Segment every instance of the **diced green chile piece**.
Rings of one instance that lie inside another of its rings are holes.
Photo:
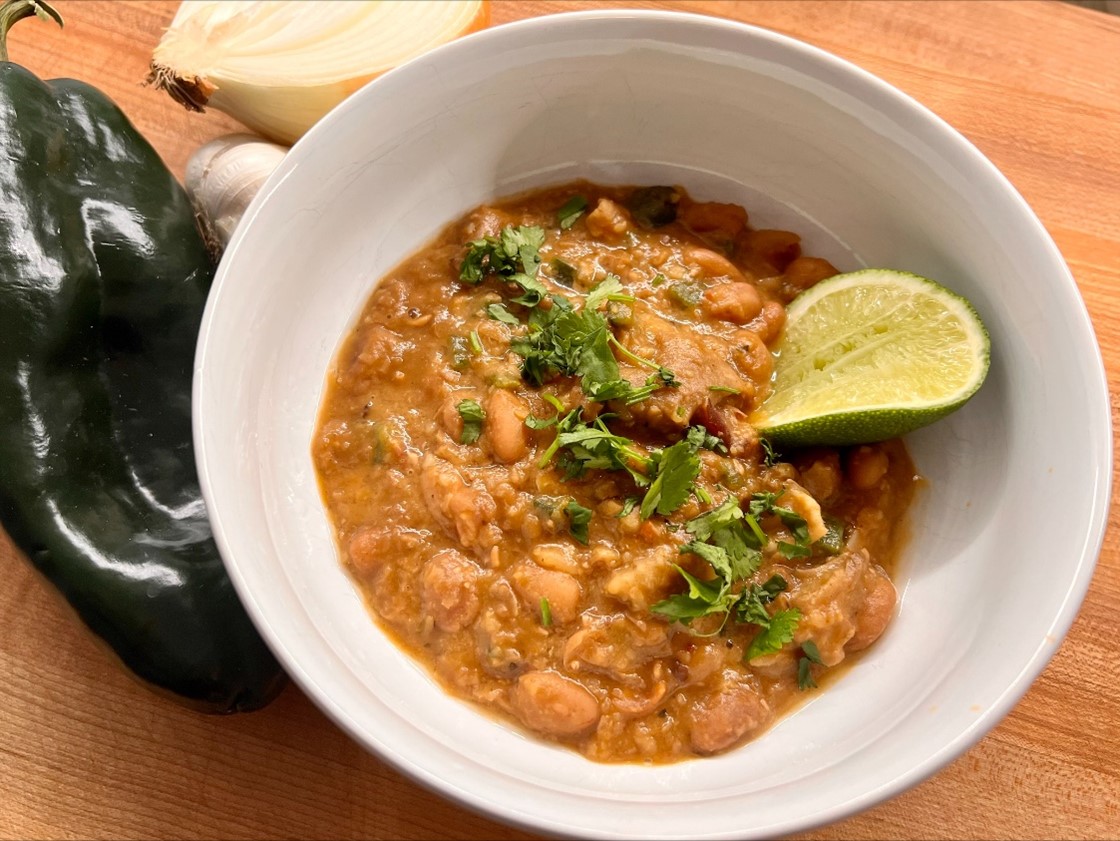
[[[627,207],[636,223],[645,228],[657,228],[671,223],[676,220],[680,195],[674,188],[666,186],[653,186],[635,190],[628,199]]]
[[[695,309],[703,299],[704,289],[698,282],[689,280],[671,284],[668,289],[669,298],[676,305],[686,309]]]
[[[813,547],[824,553],[831,555],[838,554],[843,548],[845,533],[845,527],[843,521],[835,517],[827,516],[824,519],[827,530],[826,534],[817,540]]]
[[[43,81],[7,59],[2,46],[9,25],[36,10],[30,0],[0,6],[0,324],[0,521],[18,547],[130,669],[152,687],[210,713],[249,710],[265,705],[283,688],[285,676],[241,606],[214,543],[196,475],[191,432],[191,384],[195,344],[213,268],[186,195],[155,152],[107,97],[81,81]]]

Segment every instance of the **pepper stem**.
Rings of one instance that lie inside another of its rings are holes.
[[[26,17],[34,15],[46,21],[54,20],[60,27],[64,25],[61,15],[48,3],[44,0],[3,0],[0,4],[0,61],[8,61],[7,40],[7,33],[14,23]]]

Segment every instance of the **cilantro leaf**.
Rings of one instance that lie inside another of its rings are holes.
[[[498,303],[491,303],[486,308],[487,315],[492,319],[510,325],[516,326],[520,325],[521,321],[507,309],[504,304]]]
[[[680,547],[680,553],[689,553],[697,555],[709,563],[718,575],[728,583],[734,578],[732,570],[732,562],[726,550],[720,547],[711,544],[692,541]]]
[[[801,647],[804,656],[812,662],[819,665],[823,664],[818,647],[812,640],[806,640]]]
[[[586,209],[588,205],[588,201],[586,197],[581,195],[573,195],[557,212],[557,218],[558,226],[563,230],[570,229]]]
[[[781,575],[776,574],[762,584],[753,584],[743,591],[740,598],[735,607],[737,622],[755,624],[763,628],[768,627],[771,620],[766,607],[775,598],[789,586]]]
[[[785,526],[789,529],[796,540],[799,546],[807,546],[809,541],[808,525],[805,519],[790,509],[773,505],[772,511]]]
[[[759,442],[763,452],[763,464],[767,467],[772,467],[779,462],[778,456],[771,443],[767,438],[761,437]]]
[[[544,244],[546,235],[542,228],[534,226],[507,226],[500,232],[500,242],[504,257],[510,261],[517,259],[520,263],[524,274],[535,277],[541,262],[539,251]]]
[[[630,496],[625,499],[622,508],[616,517],[620,519],[624,518],[630,514],[638,504],[639,500],[638,496]]]
[[[718,506],[692,519],[685,524],[686,531],[698,540],[707,540],[716,531],[726,527],[743,517],[743,512],[739,505],[739,500],[732,496]]]
[[[558,433],[553,447],[544,455],[550,458],[555,449],[565,448],[567,456],[566,471],[570,479],[580,476],[589,469],[626,470],[638,485],[648,484],[649,480],[643,471],[649,469],[652,459],[635,450],[631,439],[611,433],[600,416],[591,424],[583,424],[576,415],[576,423],[569,423],[570,414],[558,424]],[[542,456],[541,467],[548,463]],[[578,413],[582,410],[577,408],[573,413]]]
[[[807,545],[803,545],[781,541],[777,541],[777,549],[782,555],[788,559],[806,558],[811,556],[812,551]]]
[[[697,449],[707,449],[716,452],[726,452],[726,448],[720,438],[707,432],[705,428],[701,426],[692,426],[687,430],[686,439]]]
[[[523,423],[530,428],[536,430],[550,427],[556,424],[559,419],[559,415],[546,418],[540,418],[530,414]]]
[[[584,305],[585,309],[596,310],[606,301],[620,301],[629,303],[635,301],[634,296],[625,293],[619,278],[611,273],[590,291]]]
[[[651,606],[650,611],[669,620],[688,624],[694,619],[709,615],[728,612],[730,601],[735,598],[729,594],[726,580],[701,581],[677,565],[678,571],[688,584],[688,592],[674,595]]]
[[[586,546],[589,541],[589,526],[592,516],[592,510],[579,504],[574,500],[570,500],[564,510],[568,517],[569,523],[569,531],[574,539]]]
[[[527,381],[539,386],[559,375],[579,375],[591,382],[617,380],[619,376],[618,366],[610,350],[608,324],[601,314],[586,309],[579,311],[570,308],[561,310],[552,316],[538,319],[537,324],[530,323],[530,335],[511,342],[511,349],[523,358],[522,375]]]
[[[749,661],[759,657],[775,653],[785,645],[792,641],[795,630],[801,618],[801,613],[796,607],[780,611],[769,618],[769,622],[752,641],[745,656],[745,660]]]
[[[542,282],[535,277],[526,273],[514,273],[506,279],[521,290],[521,294],[511,299],[511,301],[529,307],[534,307],[548,295],[547,289]]]
[[[478,285],[488,274],[495,274],[504,280],[513,283],[521,289],[521,295],[513,300],[526,306],[536,306],[547,294],[547,289],[536,277],[541,261],[539,250],[545,243],[545,233],[543,229],[533,226],[504,227],[498,237],[488,237],[468,243],[467,250],[460,268],[460,281]]]
[[[807,640],[801,644],[802,655],[798,662],[798,685],[800,690],[804,691],[809,688],[816,688],[817,684],[812,677],[811,664],[823,665],[818,648],[812,640]]]
[[[691,491],[693,483],[700,473],[701,463],[694,445],[685,438],[662,450],[655,459],[656,473],[649,486],[641,504],[640,513],[642,519],[648,519],[655,512],[664,515],[670,514],[686,501]]]
[[[478,402],[472,399],[464,399],[457,404],[457,410],[463,421],[463,426],[459,443],[466,444],[474,443],[480,436],[485,415],[484,411]]]

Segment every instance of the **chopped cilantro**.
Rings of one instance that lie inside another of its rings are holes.
[[[575,500],[570,500],[564,509],[569,521],[569,531],[574,539],[587,546],[589,539],[589,526],[592,516],[592,510],[578,504]]]
[[[824,553],[833,555],[837,554],[843,549],[845,529],[844,522],[832,516],[825,516],[825,524],[828,530],[825,535],[820,538],[813,545],[820,548]]]
[[[556,312],[530,318],[530,335],[514,338],[510,348],[523,358],[522,375],[525,380],[539,386],[559,375],[580,376],[582,389],[596,403],[619,398],[630,404],[646,398],[655,391],[667,385],[678,385],[672,373],[623,349],[627,355],[657,370],[657,376],[647,379],[645,386],[635,387],[621,377],[618,365],[610,346],[622,347],[613,336],[606,318],[589,306],[577,311],[569,307],[553,307]]]
[[[611,343],[625,358],[634,363],[654,370],[659,381],[666,387],[679,387],[680,383],[672,371],[651,361],[639,356],[628,349],[617,340],[611,333],[609,339]]]
[[[524,424],[530,428],[536,430],[550,427],[556,424],[560,415],[555,415],[551,417],[540,418],[531,414],[525,418]]]
[[[564,230],[569,229],[578,219],[588,206],[588,202],[587,198],[581,195],[574,195],[558,210],[557,215],[558,226]]]
[[[460,268],[460,280],[472,284],[478,284],[489,274],[495,274],[520,288],[521,294],[511,300],[529,307],[536,306],[547,294],[547,289],[536,277],[541,261],[539,251],[545,241],[545,233],[543,229],[533,226],[506,226],[497,237],[488,237],[468,243],[467,252]]]
[[[582,409],[578,407],[557,422],[557,437],[539,461],[540,468],[546,466],[558,450],[565,450],[562,465],[568,478],[577,478],[590,469],[626,470],[637,484],[644,486],[650,482],[645,473],[652,466],[652,459],[634,449],[631,439],[611,433],[601,416],[589,424],[581,422]]]
[[[797,609],[780,610],[771,617],[767,606],[789,586],[781,575],[773,575],[763,583],[751,583],[734,592],[738,582],[746,582],[756,574],[762,563],[762,549],[768,540],[756,522],[756,516],[772,511],[775,494],[756,494],[749,500],[754,513],[743,510],[739,498],[730,497],[717,506],[688,521],[683,527],[694,539],[681,547],[680,552],[695,555],[706,560],[716,576],[710,581],[701,581],[681,570],[689,588],[686,593],[677,594],[652,606],[652,613],[686,624],[699,617],[724,614],[723,624],[732,616],[739,623],[756,625],[759,629],[748,650],[746,660],[772,653],[791,641],[801,615]]]
[[[778,463],[778,456],[769,440],[765,438],[760,438],[759,441],[763,454],[763,464],[767,467],[772,467]]]
[[[810,688],[816,688],[817,685],[812,676],[811,669],[811,664],[822,664],[818,648],[812,640],[807,640],[801,644],[802,655],[799,659],[798,666],[798,685],[800,690],[804,691]]]
[[[671,621],[677,621],[687,625],[694,619],[710,615],[728,612],[735,599],[728,591],[729,586],[726,579],[719,577],[710,581],[700,581],[678,565],[676,569],[689,585],[686,593],[676,594],[651,606],[651,611]]]
[[[781,575],[776,574],[762,584],[754,584],[744,590],[740,599],[735,608],[737,622],[754,624],[764,628],[770,624],[770,618],[766,606],[789,586]]]
[[[541,625],[544,627],[550,627],[552,624],[552,615],[549,601],[546,597],[542,597],[539,604]]]
[[[625,499],[622,508],[616,517],[620,519],[624,518],[630,514],[638,504],[639,500],[638,496],[630,496]]]
[[[486,307],[486,312],[491,319],[510,325],[516,326],[521,324],[518,318],[511,313],[502,303],[492,303]]]
[[[660,286],[667,282],[667,278],[662,274],[658,273],[653,279],[650,285],[655,288]]]
[[[686,433],[686,438],[698,449],[702,448],[717,452],[726,452],[726,448],[720,438],[707,432],[705,428],[701,426],[691,426]]]
[[[812,662],[819,665],[823,663],[817,645],[811,640],[806,640],[801,647],[804,656]]]
[[[472,350],[476,355],[480,355],[485,351],[477,331],[472,330],[469,334],[469,343]]]
[[[648,519],[655,512],[664,515],[670,514],[685,502],[700,471],[701,465],[696,446],[686,438],[662,450],[654,456],[654,475],[641,504],[640,513],[642,519]]]
[[[474,443],[480,436],[485,415],[484,411],[478,402],[472,399],[464,399],[457,404],[457,410],[463,421],[463,426],[459,443],[466,444]]]
[[[742,393],[740,389],[728,386],[718,385],[712,385],[708,387],[710,392],[734,394],[738,395]]]
[[[777,550],[785,557],[789,559],[805,558],[811,556],[812,551],[808,546],[782,541],[777,541]]]
[[[634,302],[634,296],[624,293],[620,279],[616,275],[609,274],[606,278],[594,287],[588,294],[584,309],[597,310],[602,303],[609,301]]]
[[[564,409],[563,405],[553,394],[543,393],[542,398],[557,410],[557,414],[548,418],[541,418],[530,414],[524,421],[525,425],[533,429],[540,429],[550,427],[557,424],[560,419]]]
[[[748,661],[777,652],[785,645],[792,641],[794,632],[801,617],[800,611],[795,608],[779,611],[769,618],[769,622],[752,641],[744,659]]]

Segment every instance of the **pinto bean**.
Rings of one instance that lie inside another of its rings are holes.
[[[763,304],[760,294],[753,286],[745,282],[721,283],[707,289],[704,296],[707,310],[713,317],[741,325],[749,323],[760,314]]]
[[[744,231],[748,222],[747,211],[739,205],[713,202],[703,202],[681,201],[678,212],[678,219],[693,231],[702,234],[717,234],[728,239],[733,239]]]
[[[724,687],[718,694],[705,698],[689,711],[690,727],[689,737],[692,748],[698,753],[705,754],[717,753],[730,747],[750,733],[759,729],[769,721],[772,713],[765,699],[749,685],[737,681],[733,672],[724,672],[728,679]]]
[[[456,537],[463,546],[489,549],[497,540],[491,527],[496,510],[494,499],[485,488],[466,481],[457,469],[445,460],[430,454],[421,462],[420,483],[425,503],[433,516],[451,536]]]
[[[731,352],[732,360],[741,375],[745,378],[759,385],[769,382],[773,367],[773,356],[761,337],[756,333],[750,330],[742,330],[737,333],[738,344]]]
[[[741,282],[745,280],[741,271],[726,258],[713,250],[704,248],[691,248],[684,255],[686,262],[695,264],[699,270],[701,277],[710,278],[726,277]]]
[[[529,413],[529,408],[523,399],[505,389],[495,389],[490,395],[487,402],[487,421],[484,428],[491,448],[497,458],[504,463],[510,463],[520,460],[527,451],[527,432],[524,422]]]
[[[569,737],[582,735],[597,727],[601,714],[598,701],[581,683],[551,671],[536,671],[521,675],[511,694],[511,702],[516,715],[529,728],[550,736]]]
[[[563,624],[571,622],[578,617],[582,591],[579,581],[567,573],[543,569],[529,562],[523,562],[516,565],[509,574],[515,588],[528,607],[539,612],[542,599],[547,599],[554,623]]]
[[[746,244],[752,253],[780,271],[784,269],[801,254],[800,237],[793,232],[780,230],[764,230],[752,230],[745,235]]]
[[[828,261],[821,258],[809,257],[798,257],[785,266],[784,277],[784,286],[790,298],[824,280],[837,274],[838,270]]]
[[[777,301],[767,301],[763,306],[758,318],[750,325],[750,329],[756,332],[767,346],[773,345],[779,338],[786,322],[786,311],[784,306]]]
[[[426,613],[431,616],[439,629],[448,632],[458,631],[468,626],[477,617],[479,606],[477,584],[481,571],[475,564],[453,549],[436,553],[424,566],[420,575],[420,590],[421,602]]]
[[[351,564],[356,572],[368,574],[375,571],[385,564],[387,556],[385,549],[385,533],[383,529],[372,527],[365,527],[355,532],[349,540],[348,549]]]
[[[863,603],[854,616],[855,633],[845,646],[848,652],[862,651],[876,641],[883,632],[892,618],[897,598],[897,591],[885,572],[877,566],[871,566],[864,575],[863,580],[866,595]]]

